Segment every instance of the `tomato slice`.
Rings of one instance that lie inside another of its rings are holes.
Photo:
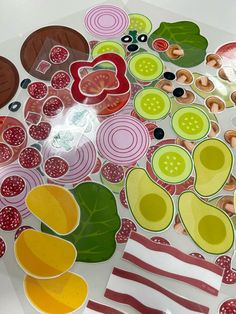
[[[97,70],[93,72],[90,73],[84,77],[82,79],[80,83],[80,88],[83,93],[89,95],[97,95],[101,93],[104,89],[108,89],[108,90],[118,86],[118,82],[117,81],[115,72],[111,70],[107,70],[103,69],[104,70]]]
[[[11,146],[12,152],[12,156],[4,162],[3,161],[0,165],[0,167],[10,164],[16,160],[17,160],[21,150],[26,147],[27,141],[27,134],[26,130],[24,126],[18,119],[8,116],[0,116],[0,142],[4,143],[3,135],[5,130],[6,130],[12,127],[18,127],[22,128],[25,132],[25,136],[26,136],[23,142],[18,146],[13,146],[9,145],[10,148]]]
[[[130,91],[127,92],[127,93],[120,95],[107,95],[104,101],[92,107],[95,109],[98,116],[108,116],[113,114],[121,110],[128,102],[130,98]]]

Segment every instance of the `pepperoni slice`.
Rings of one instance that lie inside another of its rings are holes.
[[[35,99],[42,99],[47,96],[48,89],[46,84],[42,82],[34,82],[30,84],[29,84],[27,89],[30,96]]]
[[[36,168],[41,164],[42,158],[38,150],[32,147],[26,147],[26,148],[22,150],[19,156],[19,162],[22,167],[28,169]]]
[[[51,125],[47,122],[41,122],[37,125],[31,125],[29,129],[29,133],[31,137],[35,140],[43,140],[47,139],[50,133],[51,129]]]
[[[121,204],[126,208],[128,208],[128,205],[126,195],[125,190],[123,187],[120,192],[119,197]]]
[[[1,236],[0,238],[0,258],[4,256],[6,252],[7,248],[6,244],[3,238]]]
[[[201,254],[197,252],[192,252],[194,253],[190,253],[189,255],[197,258],[205,260],[204,256]]]
[[[11,231],[16,229],[20,227],[22,220],[21,216],[19,212],[15,207],[11,206],[5,206],[0,212],[0,228],[5,231]]]
[[[100,159],[98,158],[97,157],[97,161],[95,166],[92,172],[94,174],[99,172],[102,166],[102,163]]]
[[[33,227],[26,225],[21,226],[20,229],[19,227],[15,233],[15,235],[14,239],[16,240],[23,231],[29,229],[35,229]]]
[[[2,136],[3,136],[4,141],[8,144],[12,146],[19,146],[24,142],[26,138],[26,134],[23,128],[22,128],[18,126],[14,126],[9,128],[4,131]]]
[[[122,218],[122,223],[121,227],[117,233],[116,235],[116,239],[117,243],[126,243],[128,240],[131,232],[133,231],[137,231],[137,229],[135,223],[129,219],[125,218]]]
[[[51,98],[47,99],[43,106],[43,110],[42,108],[44,115],[46,115],[48,117],[53,117],[57,115],[62,112],[63,108],[64,107],[62,102],[60,98],[56,97],[49,97]]]
[[[19,195],[24,190],[25,186],[25,181],[20,176],[14,175],[12,176],[10,176],[4,179],[1,185],[1,189],[0,190],[3,197],[13,197]]]
[[[52,48],[49,55],[50,61],[55,64],[61,64],[65,62],[69,57],[69,52],[65,47],[57,45]]]
[[[156,236],[155,236],[150,239],[156,243],[166,245],[170,245],[169,241],[162,237]]]
[[[48,159],[47,159],[44,166],[45,173],[50,177],[53,178],[58,178],[63,176],[68,172],[69,168],[69,166],[67,162],[63,159],[59,157],[52,157]]]
[[[64,71],[57,71],[53,76],[51,80],[51,85],[54,89],[58,89],[58,90],[66,88],[69,85],[70,81],[70,76]]]
[[[0,164],[6,162],[12,158],[13,154],[13,153],[11,149],[8,145],[4,143],[0,143]]]

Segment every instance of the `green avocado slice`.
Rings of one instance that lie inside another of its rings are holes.
[[[171,223],[173,219],[174,213],[174,204],[172,199],[169,193],[159,185],[153,182],[147,173],[143,168],[134,168],[129,171],[126,180],[126,194],[129,207],[133,216],[139,225],[143,228],[150,231],[156,232],[160,232],[168,228]]]
[[[233,162],[233,155],[231,151],[227,145],[222,141],[218,139],[206,139],[198,144],[195,148],[192,155],[194,163],[195,171],[196,175],[195,180],[195,189],[198,194],[204,197],[208,197],[214,195],[222,189],[226,182],[232,170]]]
[[[185,228],[194,242],[203,250],[208,253],[217,255],[222,254],[230,250],[234,242],[234,231],[232,223],[230,219],[227,214],[222,211],[218,208],[207,203],[202,200],[194,193],[190,191],[182,193],[179,198],[178,204],[179,216]]]

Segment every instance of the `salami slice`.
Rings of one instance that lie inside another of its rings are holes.
[[[68,172],[69,168],[69,166],[67,162],[63,159],[59,157],[52,157],[48,159],[47,159],[44,166],[44,170],[47,175],[52,178],[59,178],[63,176]]]
[[[170,242],[164,238],[163,237],[155,236],[151,238],[151,240],[159,244],[168,245],[170,245]]]
[[[59,114],[63,111],[63,107],[64,107],[62,102],[60,98],[54,96],[49,98],[48,98],[45,102],[42,109],[45,116],[46,115],[48,117],[54,117]]]
[[[22,128],[18,126],[12,126],[4,131],[2,136],[3,136],[4,141],[8,144],[12,146],[19,146],[24,142],[26,138],[26,134],[23,128]]]
[[[204,256],[201,254],[197,252],[192,252],[194,253],[190,253],[189,255],[197,258],[205,260]]]
[[[4,256],[6,252],[7,248],[6,244],[3,238],[1,236],[0,238],[0,258]]]
[[[122,223],[121,227],[117,233],[116,235],[116,239],[117,243],[126,243],[128,240],[131,232],[133,231],[137,231],[137,228],[134,222],[129,219],[125,218],[122,218]]]
[[[37,125],[31,125],[29,129],[29,133],[31,137],[35,140],[43,140],[47,139],[50,133],[51,129],[51,125],[47,122],[41,122]]]
[[[70,81],[70,77],[67,72],[61,71],[57,71],[53,76],[51,80],[51,85],[53,88],[58,90],[66,88],[69,85]]]
[[[236,312],[236,298],[231,298],[233,299],[229,299],[223,302],[220,306],[219,311],[218,313],[221,314],[235,314]]]
[[[21,216],[19,212],[15,207],[11,206],[7,206],[0,210],[0,228],[5,231],[11,231],[16,229],[20,227],[22,220]]]
[[[123,207],[128,208],[127,198],[126,197],[125,188],[122,188],[119,195],[120,201],[123,206]]]
[[[49,55],[50,61],[55,64],[61,64],[65,62],[69,57],[69,52],[66,48],[62,46],[57,45],[53,47],[52,48]]]
[[[0,143],[0,164],[4,163],[11,159],[13,155],[12,149],[6,144],[4,143]]]
[[[41,155],[37,149],[32,147],[26,147],[26,148],[22,150],[19,156],[19,161],[20,165],[24,168],[30,169],[37,168],[41,163],[42,159]]]
[[[6,178],[2,181],[1,188],[0,187],[1,195],[4,197],[14,197],[22,193],[25,188],[25,181],[20,176],[14,175]]]
[[[46,84],[42,82],[33,82],[29,84],[27,89],[30,96],[35,99],[42,99],[47,96],[48,89]]]
[[[16,240],[23,231],[29,229],[35,229],[33,227],[26,225],[24,225],[22,226],[16,230],[14,239]]]

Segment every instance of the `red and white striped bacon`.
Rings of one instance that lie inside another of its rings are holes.
[[[196,287],[214,295],[218,295],[222,281],[223,269],[216,265],[210,262],[190,256],[171,246],[156,243],[137,233],[133,232],[132,233],[125,248],[123,258],[146,270],[156,274],[175,279],[186,283]]]
[[[168,314],[172,313],[177,314],[198,314],[200,313],[209,314],[209,308],[200,304],[191,301],[175,294],[165,289],[153,282],[137,274],[126,271],[118,268],[114,268],[109,280],[104,296],[111,300],[131,306],[140,313],[145,314]]]

